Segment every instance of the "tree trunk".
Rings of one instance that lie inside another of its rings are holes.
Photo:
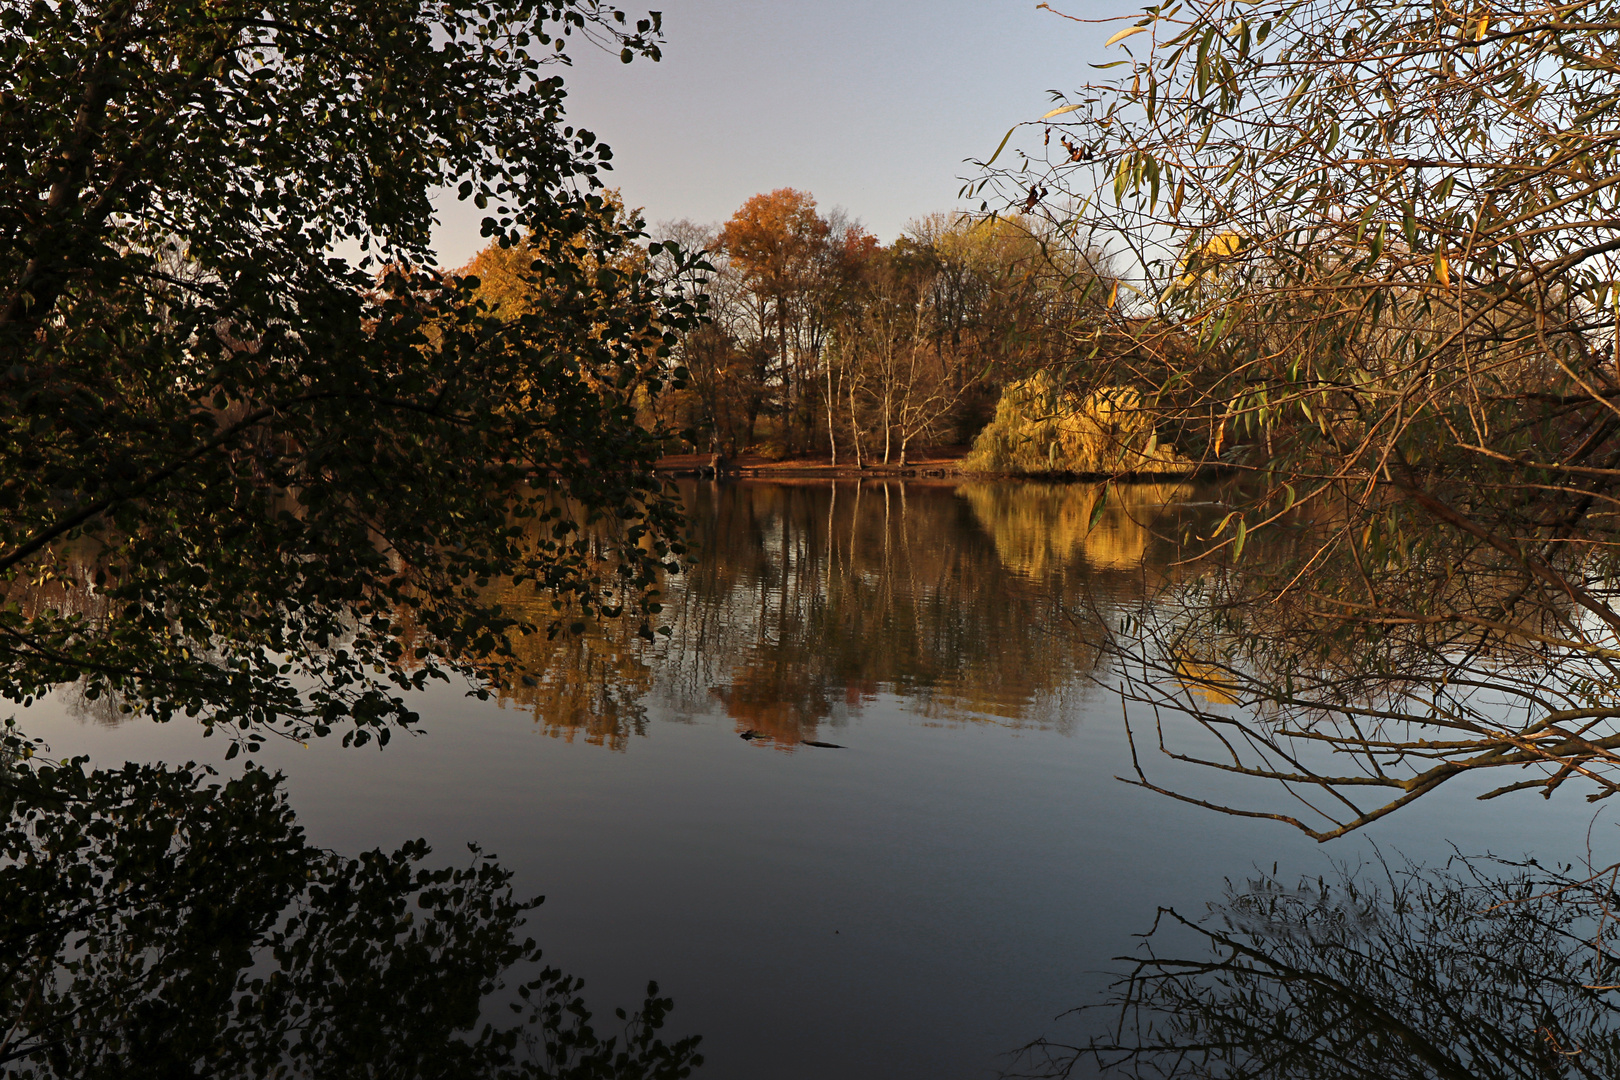
[[[777,316],[779,335],[779,359],[783,391],[782,431],[784,447],[789,453],[793,452],[795,409],[795,379],[790,367],[787,333],[787,319],[785,289],[777,299]]]
[[[837,465],[837,450],[835,433],[834,416],[836,405],[836,399],[833,381],[831,362],[826,361],[826,396],[825,400],[830,452],[830,464],[834,469]]]
[[[856,406],[856,382],[852,378],[849,389],[849,404],[852,428],[852,439],[854,445],[857,469],[863,468],[861,435]]]
[[[884,392],[883,423],[884,427],[884,442],[883,465],[889,465],[891,457],[892,427],[890,416],[890,409],[892,393],[892,387],[886,384]]]

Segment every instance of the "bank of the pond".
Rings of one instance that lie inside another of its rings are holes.
[[[1078,472],[1065,470],[1015,474],[971,469],[964,464],[971,448],[967,445],[927,447],[909,456],[905,463],[866,462],[857,468],[846,459],[834,463],[827,452],[773,458],[757,454],[743,454],[732,457],[710,453],[666,455],[657,462],[656,471],[664,476],[693,478],[738,477],[773,480],[831,479],[923,479],[1032,480],[1050,482],[1083,482],[1116,481],[1148,483],[1213,479],[1231,471],[1230,465],[1198,466],[1189,469],[1131,473]]]

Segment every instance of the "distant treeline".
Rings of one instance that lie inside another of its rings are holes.
[[[695,276],[653,243],[651,263],[685,279],[667,283],[706,303],[707,321],[679,333],[668,362],[686,376],[642,397],[648,420],[679,433],[688,451],[779,456],[830,452],[836,464],[899,463],[923,444],[968,442],[992,418],[1004,387],[1054,367],[1083,348],[1112,302],[1113,286],[1097,260],[1033,218],[1014,215],[990,219],[940,213],[914,221],[894,243],[885,245],[838,210],[823,216],[810,194],[787,188],[753,197],[721,226],[672,221],[651,231],[687,251],[706,251],[710,269]],[[482,297],[504,313],[519,315],[541,302],[525,269],[536,253],[524,245],[490,246],[462,270],[480,277]],[[630,248],[622,260],[646,267],[647,249]],[[631,218],[610,192],[606,199]]]
[[[676,352],[690,374],[686,387],[662,398],[659,417],[688,432],[696,450],[734,454],[749,448],[780,454],[830,451],[836,463],[897,462],[924,443],[968,441],[993,415],[1001,387],[1073,354],[1075,335],[1107,307],[1110,289],[1097,262],[1057,239],[1043,223],[1015,215],[989,220],[940,213],[916,220],[889,246],[837,211],[823,216],[809,193],[786,188],[752,197],[722,226],[675,222],[657,230],[688,249],[707,249],[715,271],[706,286],[711,321],[684,336]]]

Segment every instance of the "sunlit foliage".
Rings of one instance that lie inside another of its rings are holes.
[[[996,473],[1059,473],[1098,474],[1112,477],[1161,473],[1191,473],[1194,464],[1158,439],[1153,411],[1145,408],[1140,391],[1130,385],[1099,388],[1082,397],[1069,390],[1048,371],[1004,386],[994,419],[977,436],[965,465],[973,470]]]

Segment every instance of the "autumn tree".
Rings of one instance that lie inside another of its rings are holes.
[[[677,352],[689,382],[667,401],[709,449],[752,445],[761,416],[772,416],[783,449],[814,449],[822,438],[835,464],[847,453],[861,466],[872,456],[900,462],[921,439],[968,439],[991,414],[999,387],[1066,360],[1108,300],[1105,259],[1060,243],[1040,220],[1012,214],[990,219],[940,214],[913,222],[897,241],[887,246],[839,210],[820,216],[809,194],[786,189],[751,198],[724,227],[709,229],[681,221],[660,226],[686,250],[708,249],[713,273],[704,281],[706,325],[679,337]]]
[[[1113,282],[1106,259],[1093,250],[1075,247],[1040,218],[1010,212],[986,218],[963,214],[933,214],[910,223],[905,239],[925,253],[935,271],[928,300],[935,314],[933,334],[942,349],[977,355],[994,366],[997,386],[1061,364],[1075,353],[1077,341],[1098,322]]]
[[[913,442],[943,436],[955,441],[974,434],[1001,388],[1042,369],[1064,365],[1078,338],[1102,310],[1107,290],[1100,262],[1084,251],[1079,257],[1040,231],[1038,222],[1015,216],[993,219],[941,214],[914,221],[892,246],[870,249],[859,262],[852,302],[844,304],[833,334],[832,365],[840,370],[857,457],[863,432],[886,464],[897,456],[902,465]]]
[[[666,421],[673,429],[685,431],[696,449],[733,456],[753,444],[758,423],[770,402],[770,343],[758,337],[759,320],[750,294],[718,245],[719,228],[683,220],[658,224],[657,235],[676,242],[671,252],[700,252],[704,259],[694,266],[683,262],[673,254],[654,258],[655,270],[699,297],[702,319],[676,329],[672,360],[685,370],[684,384],[662,398]]]
[[[870,276],[871,267],[880,259],[881,243],[857,223],[848,221],[835,211],[831,222],[829,242],[824,246],[818,268],[813,315],[816,355],[823,375],[820,385],[831,463],[837,466],[843,399],[859,392],[860,368],[840,360],[836,340],[840,328],[862,309],[867,297],[862,283]],[[860,431],[852,413],[848,441],[855,451],[856,465],[861,463]]]
[[[760,341],[774,335],[775,368],[771,375],[780,382],[785,427],[790,433],[796,416],[804,413],[817,359],[812,335],[805,334],[805,316],[812,314],[807,302],[831,232],[828,222],[818,214],[814,198],[807,193],[786,187],[750,198],[724,225],[716,241],[738,273],[751,298]]]
[[[839,325],[837,348],[851,404],[851,427],[859,459],[862,428],[868,429],[882,448],[882,462],[887,465],[895,455],[903,466],[911,440],[931,427],[960,398],[945,361],[956,353],[941,354],[932,341],[932,314],[925,299],[933,273],[925,257],[903,242],[869,257],[862,268],[860,293],[850,313]]]

